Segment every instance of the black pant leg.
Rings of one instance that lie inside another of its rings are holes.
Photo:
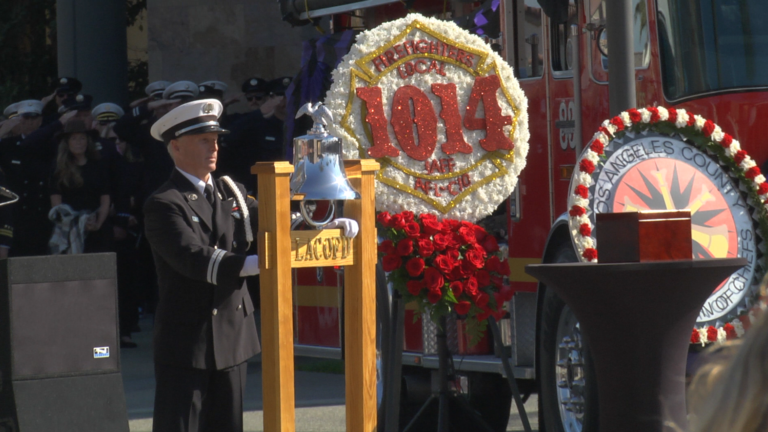
[[[247,372],[247,361],[234,367],[218,371],[213,374],[204,405],[205,415],[205,425],[200,429],[205,432],[243,432],[243,402]]]
[[[200,421],[203,410],[203,403],[205,399],[210,377],[212,371],[189,368],[179,368],[165,365],[155,364],[155,372],[156,388],[154,405],[153,432],[201,432]]]

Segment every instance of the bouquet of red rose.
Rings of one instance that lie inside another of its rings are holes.
[[[511,299],[513,291],[503,278],[509,275],[509,266],[500,259],[498,242],[481,227],[470,222],[447,219],[440,221],[435,215],[425,214],[417,216],[408,210],[394,215],[384,212],[378,214],[379,234],[386,238],[377,246],[384,270],[389,273],[388,279],[401,294],[406,302],[415,301],[422,312],[428,311],[432,320],[437,323],[439,318],[455,310],[457,314],[466,316],[467,329],[473,345],[478,341],[486,327],[488,317],[492,315],[499,320],[503,314],[503,303]]]

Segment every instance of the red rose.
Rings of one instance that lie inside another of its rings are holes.
[[[500,293],[501,297],[504,302],[510,301],[514,295],[514,290],[508,285],[503,285],[500,291]]]
[[[414,217],[415,217],[413,212],[407,210],[400,213],[403,217],[406,222],[409,223],[413,221],[414,221]]]
[[[582,172],[586,172],[587,174],[591,174],[595,171],[595,166],[593,162],[587,159],[582,159],[579,164],[579,168]]]
[[[749,168],[745,173],[746,178],[751,180],[761,174],[760,170],[757,166]]]
[[[499,247],[495,237],[489,235],[483,240],[482,245],[483,249],[488,253],[491,254],[496,252],[499,251]]]
[[[469,244],[476,243],[476,238],[475,233],[473,228],[464,226],[464,227],[459,228],[458,233],[459,237],[463,244]]]
[[[482,242],[485,238],[488,235],[486,230],[478,225],[474,225],[473,228],[475,234],[475,238],[477,242]]]
[[[443,253],[455,261],[458,261],[460,256],[460,252],[456,249],[448,249]]]
[[[742,150],[739,150],[733,157],[736,164],[741,164],[741,162],[745,159],[747,155],[746,151]]]
[[[587,187],[583,185],[578,185],[574,190],[574,195],[577,195],[585,199],[589,198],[588,197],[589,191]]]
[[[695,116],[692,112],[688,112],[688,116],[689,116],[687,123],[687,124],[689,127],[694,125],[695,124],[695,120],[694,116]]]
[[[491,281],[489,272],[485,270],[478,270],[475,275],[476,278],[478,283],[479,287],[485,287],[489,285],[490,285]]]
[[[449,233],[451,234],[446,234],[446,235],[449,240],[447,247],[448,248],[457,249],[466,244],[458,233]],[[474,240],[474,235],[473,238]]]
[[[449,287],[453,293],[454,297],[458,298],[463,292],[464,288],[463,289],[463,284],[459,281],[454,281],[450,283]]]
[[[490,310],[482,310],[484,311],[480,313],[475,316],[475,319],[479,322],[481,322],[487,320],[488,318],[492,313]]]
[[[388,254],[383,257],[382,262],[382,267],[385,272],[391,272],[401,267],[402,261],[400,257],[394,254]]]
[[[402,256],[410,255],[413,251],[413,241],[410,239],[403,239],[398,242],[396,246],[397,253]]]
[[[447,219],[443,221],[443,233],[447,232],[454,231],[458,229],[460,225],[460,222],[456,220],[452,219]]]
[[[438,290],[429,290],[427,296],[428,301],[433,304],[434,304],[438,303],[441,299],[442,297],[442,293]]]
[[[449,244],[451,239],[448,235],[441,233],[439,233],[434,235],[434,240],[433,240],[435,248],[438,251],[443,251]]]
[[[653,107],[648,107],[647,109],[651,114],[650,122],[652,123],[656,123],[660,120],[660,116],[657,108]]]
[[[713,342],[717,341],[717,336],[718,332],[716,328],[712,326],[709,326],[706,331],[707,335],[707,339],[709,342]]]
[[[768,183],[764,182],[762,183],[760,183],[760,184],[757,191],[759,195],[763,195],[768,194]]]
[[[409,280],[406,284],[409,293],[414,296],[418,296],[423,288],[425,287],[424,282],[421,280]]]
[[[471,263],[476,269],[483,268],[485,261],[483,256],[474,249],[466,252],[465,259]]]
[[[709,137],[713,133],[715,128],[715,124],[710,120],[706,120],[704,125],[702,128],[702,132],[705,136]]]
[[[484,308],[484,307],[488,306],[488,302],[491,298],[492,297],[482,291],[479,291],[475,297],[475,304],[479,307]]]
[[[677,110],[675,109],[669,109],[668,112],[668,122],[675,123],[677,119]]]
[[[610,123],[614,125],[617,129],[617,131],[621,131],[624,130],[624,124],[620,117],[616,116],[610,120]]]
[[[466,259],[462,259],[460,262],[461,274],[461,278],[465,278],[470,276],[474,274],[476,270],[476,269],[473,264],[472,264]]]
[[[579,231],[581,235],[586,237],[591,235],[592,229],[587,223],[585,223],[580,225]]]
[[[586,248],[583,253],[582,256],[589,261],[595,260],[598,257],[597,250],[593,248]]]
[[[469,277],[464,285],[464,291],[469,295],[472,297],[476,296],[478,292],[478,285],[477,281],[475,277]]]
[[[389,226],[391,216],[389,212],[383,211],[385,212],[378,213],[376,217],[378,222],[383,225],[385,226]]]
[[[401,230],[405,228],[407,222],[406,222],[401,214],[396,214],[391,217],[390,222],[390,227]]]
[[[428,239],[419,239],[418,242],[419,253],[422,257],[426,258],[430,256],[434,253],[434,246],[432,241]]]
[[[500,259],[495,255],[491,255],[486,262],[485,269],[489,271],[495,272],[499,272],[499,270],[502,264],[501,263]]]
[[[448,275],[456,265],[456,261],[452,259],[448,255],[442,254],[436,257],[433,262],[433,265],[445,275]]]
[[[690,339],[690,343],[692,344],[696,344],[700,343],[700,335],[697,329],[693,328],[692,331]]]
[[[732,143],[733,139],[732,136],[726,133],[725,133],[720,143],[724,148],[729,148]]]
[[[629,115],[630,119],[633,123],[640,123],[642,119],[642,116],[637,109],[633,108],[630,109],[626,111]]]
[[[587,212],[586,211],[583,207],[577,205],[573,205],[571,209],[569,211],[569,215],[572,217],[578,217],[583,215]]]
[[[395,249],[392,240],[383,240],[378,246],[377,250],[382,253],[386,255],[393,253]]]
[[[500,290],[503,285],[503,278],[499,276],[493,275],[491,275],[491,281],[496,288]]]
[[[420,275],[423,272],[425,264],[423,259],[418,257],[410,259],[406,263],[406,269],[408,273],[411,277],[415,277]]]
[[[421,222],[423,226],[424,233],[428,235],[433,235],[442,231],[443,225],[435,218],[431,215],[421,215]],[[432,216],[432,218],[426,218],[426,216]]]
[[[724,332],[725,330],[727,340],[730,340],[735,339],[738,337],[734,326],[730,323],[726,323],[723,327]]]
[[[467,301],[459,301],[454,307],[455,310],[457,314],[461,315],[465,315],[469,313],[470,308],[471,304]]]
[[[600,126],[598,129],[598,131],[602,132],[604,134],[609,137],[612,136],[612,135],[608,129],[606,127]]]
[[[424,282],[427,288],[431,290],[438,290],[442,288],[444,284],[444,279],[442,274],[436,268],[429,267],[424,270]]]
[[[498,273],[503,276],[509,276],[511,271],[508,262],[506,262],[500,264],[497,269],[497,273]]]
[[[417,222],[410,222],[408,223],[407,223],[404,229],[406,234],[410,237],[414,237],[418,236],[420,232],[420,228]]]

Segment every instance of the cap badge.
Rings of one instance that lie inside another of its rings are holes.
[[[205,88],[204,86],[200,86],[199,89],[200,92],[205,92]]]
[[[208,114],[214,111],[214,107],[212,103],[206,103],[203,107],[203,112],[204,114]]]
[[[84,99],[82,95],[77,95],[76,97],[76,101],[79,102],[83,102]]]
[[[258,84],[258,80],[256,79],[251,79],[250,82],[250,84],[254,86]]]
[[[67,78],[61,78],[60,83],[63,84],[67,84],[68,81]]]
[[[284,78],[283,80],[283,84],[284,86],[288,86],[290,84],[291,80],[290,78]]]

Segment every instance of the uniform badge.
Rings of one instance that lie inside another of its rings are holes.
[[[203,107],[203,113],[206,114],[212,113],[214,109],[214,105],[211,103],[206,103]]]
[[[189,197],[189,199],[193,201],[198,199],[198,196],[195,194],[190,194]]]

